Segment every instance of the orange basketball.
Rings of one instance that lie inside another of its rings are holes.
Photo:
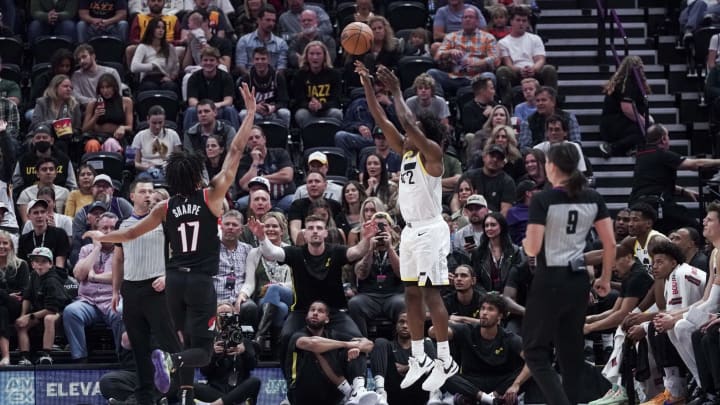
[[[341,34],[341,42],[342,46],[346,52],[352,55],[361,55],[369,51],[371,47],[373,39],[373,33],[371,29],[367,24],[360,22],[354,22],[347,25],[343,30]]]

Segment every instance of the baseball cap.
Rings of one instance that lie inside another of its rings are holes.
[[[324,165],[327,165],[328,163],[327,155],[325,153],[318,151],[314,151],[316,152],[311,153],[308,158],[308,164],[309,164],[314,161],[317,161]]]
[[[491,147],[487,150],[487,154],[497,153],[502,155],[504,158],[506,155],[506,153],[505,148],[497,144],[494,144],[490,146]]]
[[[29,202],[26,210],[29,215],[30,210],[36,206],[41,205],[45,207],[47,210],[48,206],[48,202],[42,199],[34,199]]]
[[[97,184],[98,182],[103,181],[107,182],[110,186],[114,186],[113,185],[112,179],[107,175],[105,174],[96,175],[93,181],[93,185]]]
[[[465,204],[465,207],[472,205],[480,205],[487,208],[487,204],[486,200],[483,195],[477,194],[472,194],[467,200]]]
[[[270,182],[265,178],[261,176],[256,176],[251,179],[248,183],[248,188],[250,188],[254,185],[260,185],[264,187],[269,193],[270,189]]]
[[[537,183],[532,180],[524,180],[518,183],[516,187],[516,202],[521,202],[524,198],[526,192],[531,191],[537,189]]]
[[[87,212],[91,212],[99,208],[106,212],[108,211],[108,205],[105,203],[101,201],[96,201],[92,203],[91,203],[87,211]]]
[[[378,126],[377,126],[373,129],[372,133],[372,137],[375,138],[385,138],[385,136],[382,129]]]
[[[39,125],[32,131],[33,137],[35,134],[42,133],[52,135],[53,135],[53,132],[51,128],[46,125]]]
[[[32,260],[35,257],[43,257],[47,259],[51,262],[53,262],[53,254],[51,250],[49,248],[45,247],[36,247],[28,256],[28,258]]]

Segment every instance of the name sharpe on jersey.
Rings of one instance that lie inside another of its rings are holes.
[[[172,214],[177,218],[178,218],[184,215],[192,215],[197,216],[202,206],[195,204],[186,203],[176,207],[172,209]]]

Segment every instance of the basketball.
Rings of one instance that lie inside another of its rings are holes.
[[[367,24],[360,22],[354,22],[347,25],[343,30],[341,34],[341,43],[344,50],[351,55],[361,55],[369,51],[371,47],[373,39],[373,33],[371,29]]]

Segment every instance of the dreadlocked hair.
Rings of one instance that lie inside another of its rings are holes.
[[[194,152],[188,151],[172,152],[168,159],[166,169],[166,181],[171,195],[178,195],[189,196],[199,187],[202,182],[203,161],[201,156]]]

